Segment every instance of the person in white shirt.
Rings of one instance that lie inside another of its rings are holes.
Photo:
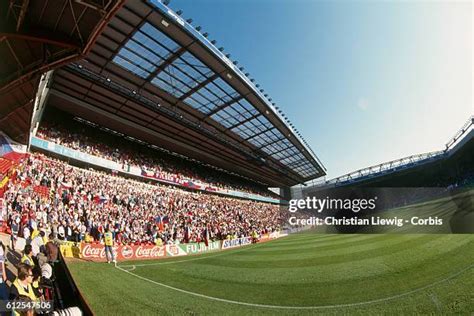
[[[33,256],[35,256],[40,252],[41,246],[44,246],[44,243],[41,235],[39,233],[31,242],[32,249],[33,253]]]
[[[23,230],[23,236],[26,241],[27,245],[28,244],[31,242],[30,237],[30,230],[28,226],[25,226]]]
[[[60,225],[58,228],[58,235],[59,239],[64,240],[65,240],[65,230],[63,225]]]

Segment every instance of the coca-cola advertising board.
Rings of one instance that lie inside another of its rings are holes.
[[[160,247],[153,245],[122,245],[118,246],[114,246],[113,249],[117,260],[132,260],[153,259],[164,258],[166,255],[166,250],[164,246]],[[81,243],[81,254],[83,259],[91,260],[96,261],[106,261],[105,250],[104,245],[100,244],[95,244]]]

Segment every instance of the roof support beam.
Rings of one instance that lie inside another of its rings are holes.
[[[273,125],[272,127],[268,128],[253,135],[247,138],[242,141],[243,142],[247,141],[261,135],[269,131],[270,131],[275,128]]]
[[[16,61],[20,69],[23,69],[24,67],[20,61],[14,50],[11,46],[8,40],[9,39],[5,40],[6,43],[10,51],[10,52]]]
[[[285,156],[281,158],[279,158],[280,162],[282,160],[284,160],[291,157],[295,156],[295,155],[293,152],[289,155]],[[288,147],[278,152],[281,152],[287,150],[291,148],[291,147],[292,146]]]
[[[16,29],[17,33],[19,31],[24,20],[29,3],[29,0],[24,0],[21,6],[21,7],[19,15],[17,22]]]
[[[84,55],[88,53],[92,47],[92,46],[96,41],[98,37],[109,23],[111,19],[112,19],[120,8],[122,8],[126,1],[127,0],[117,0],[117,2],[110,9],[102,19],[96,27],[94,32],[90,35],[88,43],[85,46],[82,52]]]
[[[18,111],[19,111],[32,104],[34,100],[32,99],[31,99],[24,104],[20,106],[18,106],[10,110],[6,113],[0,118],[0,122],[2,122],[7,119],[9,119],[9,117],[13,115]]]
[[[171,64],[183,54],[187,51],[186,47],[180,47],[176,52],[172,54],[172,56],[165,60],[163,63],[156,67],[154,71],[150,73],[146,79],[144,81],[149,82],[155,78],[162,70],[163,72],[165,68]],[[142,85],[140,88],[144,87]]]
[[[282,137],[284,138],[279,138],[271,142],[264,145],[265,146],[260,147],[260,149],[262,149],[269,146],[281,141],[285,140],[287,138]]]
[[[76,15],[74,11],[74,8],[71,0],[69,0],[69,4],[74,23],[74,28],[72,29],[77,31],[76,32],[82,44],[83,42],[84,44],[84,40],[79,27],[79,21],[76,17]]]
[[[133,30],[128,34],[124,33],[119,29],[115,27],[111,24],[108,25],[108,27],[124,37],[124,39],[119,43],[114,39],[108,36],[104,33],[101,35],[107,37],[111,41],[117,44],[117,48],[112,51],[112,54],[108,61],[100,69],[104,70],[107,65],[112,61],[118,53],[124,46],[136,33],[146,22],[149,16],[151,15],[152,11],[150,11],[147,15],[143,17],[140,23],[136,25],[133,25],[118,15],[115,16],[115,20],[116,19],[129,26]]]
[[[291,146],[287,146],[289,147],[286,147],[278,151],[274,152],[273,151],[270,155],[269,153],[268,156],[272,156],[273,154],[277,154],[285,151],[291,148]],[[276,159],[278,161],[283,159],[288,158],[288,156],[286,157],[280,158],[276,157],[278,158],[273,158]]]
[[[207,112],[206,118],[207,118],[222,110],[239,101],[243,99],[245,97],[242,95],[240,95],[223,104],[217,107],[208,113]]]
[[[0,38],[4,37],[8,39],[17,39],[54,45],[66,48],[79,49],[82,47],[77,43],[65,38],[61,38],[47,31],[41,31],[35,30],[35,32],[25,33],[20,33],[0,32]]]
[[[178,99],[181,101],[182,101],[189,97],[189,96],[193,94],[213,81],[219,77],[218,74],[214,73],[214,74],[205,80],[201,82],[196,86],[184,94]]]
[[[257,114],[252,116],[240,122],[237,122],[239,123],[233,125],[226,130],[231,130],[236,127],[240,125],[244,124],[260,116],[261,114],[259,113]]]

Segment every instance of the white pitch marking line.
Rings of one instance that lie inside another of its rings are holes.
[[[143,277],[117,266],[118,269],[142,280],[170,289],[187,294],[216,301],[246,306],[264,308],[284,309],[291,310],[302,310],[325,309],[360,306],[364,305],[383,302],[400,298],[419,292],[452,279],[460,275],[464,272],[474,267],[474,264],[473,264],[445,278],[432,283],[420,288],[419,288],[403,293],[389,297],[372,300],[363,302],[343,304],[312,306],[292,306],[272,305],[249,303],[224,299],[210,296],[185,290],[168,285]]]
[[[125,268],[124,270],[129,271],[133,271],[137,268],[133,265],[129,265],[131,266],[127,266],[126,270]],[[114,267],[118,268],[118,266],[116,266]]]

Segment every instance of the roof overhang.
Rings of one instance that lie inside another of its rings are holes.
[[[267,96],[232,62],[203,35],[166,6],[157,1],[130,1],[120,9],[99,37],[85,60],[57,71],[52,87],[56,94],[56,98],[67,99],[69,104],[80,100],[86,107],[63,106],[74,114],[87,115],[86,108],[104,111],[104,116],[115,115],[129,122],[174,139],[167,142],[163,139],[151,141],[193,157],[192,151],[200,152],[199,157],[206,160],[205,156],[223,156],[220,166],[227,165],[234,169],[242,165],[241,174],[247,169],[256,171],[251,177],[272,185],[294,185],[325,175],[324,167],[310,148],[271,103]],[[52,98],[57,107],[64,107]],[[98,116],[89,115],[92,119],[99,120]],[[186,151],[185,146],[194,147]]]

